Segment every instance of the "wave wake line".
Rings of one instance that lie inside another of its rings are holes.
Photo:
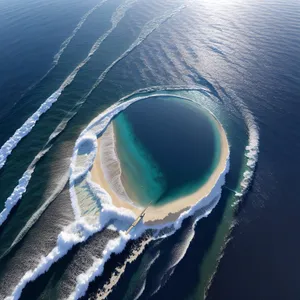
[[[248,144],[245,149],[245,155],[247,159],[246,169],[243,174],[243,178],[240,184],[241,188],[240,192],[236,192],[235,195],[239,197],[243,196],[248,190],[251,184],[254,174],[256,166],[258,160],[259,148],[259,129],[257,125],[254,117],[250,110],[246,107],[244,103],[240,102],[236,104],[240,111],[245,121],[248,131]]]
[[[89,92],[83,97],[83,102],[87,99],[103,80],[107,74],[118,62],[122,60],[129,54],[138,46],[153,32],[160,26],[167,21],[173,17],[183,9],[187,6],[183,5],[182,5],[181,6],[174,10],[163,15],[153,19],[150,21],[146,23],[137,39],[133,42],[129,48],[110,65],[105,69],[103,73],[99,76],[95,83]]]
[[[51,265],[62,257],[75,245],[84,241],[94,233],[102,230],[109,220],[118,219],[123,212],[122,210],[117,211],[109,207],[104,207],[102,210],[102,217],[100,223],[96,227],[88,224],[81,218],[77,216],[76,221],[59,234],[57,241],[57,245],[46,257],[42,258],[38,266],[33,270],[27,271],[13,291],[12,295],[5,299],[19,299],[23,289],[27,284],[29,282],[34,280],[49,269]],[[163,23],[182,10],[186,6],[181,6],[168,14],[166,14],[147,23],[138,38],[130,47],[101,74],[96,83],[86,96],[87,98],[113,67],[118,62],[129,54],[134,49],[139,45],[155,30]],[[127,235],[121,233],[121,240],[126,242],[116,244],[121,246],[114,247],[114,243],[110,245],[112,252],[123,250],[129,238]],[[122,215],[123,220],[129,224],[135,219],[132,215],[126,216]],[[127,2],[127,9],[137,0],[132,0]],[[125,12],[119,10],[117,16],[123,18]],[[73,199],[72,203],[75,215],[76,217],[76,206]],[[80,293],[88,287],[89,280]],[[76,74],[72,73],[70,78],[74,78],[78,71],[77,70]],[[70,191],[72,199],[75,194]],[[97,49],[93,47],[91,51],[96,51]],[[135,233],[136,237],[139,237],[141,233],[139,235]],[[106,261],[107,260],[103,260],[103,266]],[[22,194],[18,198],[18,200],[21,198]],[[110,255],[105,258],[109,259]],[[124,8],[124,4],[120,6]],[[118,25],[116,22],[112,24]],[[28,185],[30,177],[27,182]],[[78,67],[74,70],[75,72]]]
[[[98,38],[90,50],[86,57],[67,77],[58,89],[48,97],[45,101],[32,116],[28,118],[25,122],[14,134],[9,140],[4,143],[0,150],[0,169],[3,167],[8,157],[20,141],[30,132],[37,122],[42,114],[49,110],[52,104],[56,102],[66,87],[71,84],[79,71],[90,59],[94,54],[103,42],[117,26],[118,24],[124,17],[126,12],[137,0],[127,0],[116,9],[112,16],[111,21],[112,26],[108,31]],[[100,3],[102,4],[107,0],[104,0]]]
[[[0,149],[0,169],[3,167],[8,157],[23,137],[25,137],[32,129],[42,114],[46,112],[58,98],[61,94],[64,88],[71,83],[80,69],[87,63],[90,58],[96,51],[100,45],[116,27],[125,14],[125,12],[138,0],[129,0],[119,6],[113,15],[111,21],[113,25],[105,34],[98,39],[91,49],[86,59],[78,65],[62,84],[60,88],[49,97],[40,107],[14,134]],[[45,150],[42,150],[36,157],[20,179],[18,184],[14,189],[12,193],[5,202],[5,207],[0,214],[0,226],[4,223],[12,209],[19,201],[22,197],[26,190],[32,175],[34,171],[34,167],[39,159],[45,154]],[[66,126],[69,120],[75,116],[76,112],[75,111],[68,120],[63,120],[49,138],[47,144],[58,135],[59,135]],[[103,1],[87,13],[79,24],[83,25],[88,16],[97,8],[101,6],[106,0]],[[57,58],[57,62],[63,52]],[[80,28],[73,34],[75,35]],[[67,43],[66,41],[65,47],[67,47]],[[67,42],[70,43],[71,39]]]
[[[107,299],[108,295],[112,292],[113,288],[118,282],[122,275],[125,271],[127,265],[133,263],[137,258],[145,249],[146,247],[153,239],[152,237],[146,237],[141,243],[138,247],[138,249],[134,250],[130,253],[130,255],[126,260],[122,266],[116,268],[114,273],[112,275],[108,281],[103,287],[104,288],[97,293],[97,298],[98,300],[102,300]]]
[[[68,173],[65,173],[58,185],[54,190],[53,192],[42,205],[30,218],[24,226],[20,232],[14,240],[11,245],[0,258],[0,259],[7,255],[23,238],[31,228],[39,219],[48,207],[56,198],[62,191],[68,181]]]
[[[41,150],[35,157],[19,180],[18,185],[14,189],[10,196],[9,196],[5,202],[4,207],[0,214],[0,227],[5,222],[14,206],[20,201],[23,195],[26,191],[28,185],[30,181],[36,165],[39,161],[52,147],[52,143],[64,129],[68,123],[69,119],[62,121],[56,128],[50,136],[48,140]],[[39,214],[37,211],[34,215],[32,219],[37,220],[37,215],[41,215],[42,213],[49,205],[55,198],[54,197],[51,201],[47,200],[39,210]],[[23,233],[27,227],[28,223],[27,223],[18,236],[22,233],[22,237],[27,233]],[[20,239],[17,238],[13,243],[10,248],[11,249]],[[26,232],[30,229],[28,228]],[[32,222],[29,223],[33,224]]]
[[[242,179],[240,183],[240,191],[236,191],[234,195],[238,198],[232,205],[232,207],[236,207],[240,202],[242,198],[247,192],[249,189],[254,176],[255,169],[257,164],[259,152],[259,129],[254,117],[252,113],[246,105],[241,101],[234,101],[234,106],[236,106],[241,114],[244,120],[247,127],[248,133],[248,144],[245,149],[245,157],[247,157],[246,170],[244,171]],[[217,265],[214,272],[210,277],[209,282],[205,288],[204,295],[205,300],[211,287],[219,266],[220,262],[224,255],[225,248],[232,239],[229,234],[228,234],[224,240],[225,241],[221,249],[219,258],[217,260]],[[238,223],[236,220],[233,220],[229,229],[230,233]]]
[[[120,237],[110,241],[104,249],[102,258],[96,259],[91,267],[86,272],[79,275],[76,280],[77,284],[74,290],[68,298],[68,300],[80,299],[80,297],[84,296],[90,283],[95,280],[95,278],[102,275],[105,263],[110,259],[111,255],[121,253],[125,248],[129,240],[133,240],[139,238],[145,231],[151,227],[141,226],[135,228],[134,236],[130,235],[131,236],[124,235],[124,231],[121,231]],[[161,239],[165,238],[173,234],[180,228],[184,219],[194,214],[198,215],[193,226],[201,219],[208,216],[217,204],[221,196],[221,186],[226,182],[222,174],[221,177],[221,181],[217,185],[214,191],[212,192],[214,196],[213,200],[209,199],[209,203],[198,205],[201,201],[185,213],[180,216],[178,220],[173,223],[162,226],[157,226],[152,228],[159,231],[153,236],[152,240]],[[184,256],[190,243],[194,236],[193,231],[188,237],[179,256],[169,267],[173,270]],[[117,276],[110,283],[109,289],[104,291],[104,293],[100,296],[108,295],[115,284],[117,283],[121,276]],[[126,263],[125,266],[121,268],[122,273],[120,275],[125,271]],[[228,172],[228,164],[224,173]],[[163,231],[168,227],[166,233]]]
[[[145,28],[134,43],[116,60],[101,74],[96,83],[85,98],[87,98],[98,85],[105,77],[107,74],[113,67],[116,64],[125,57],[135,48],[139,45],[155,30],[163,23],[180,11],[185,7],[182,6],[168,14],[166,14],[151,21],[146,24]],[[34,166],[44,153],[43,149],[37,156],[34,161],[29,168],[28,168],[19,181],[19,184],[15,188],[10,197],[6,200],[5,204],[5,208],[0,214],[0,226],[4,223],[12,209],[20,200],[25,192],[35,168],[31,167]],[[120,5],[116,12],[112,17],[114,26],[116,27],[121,17],[123,17],[125,13],[124,8],[126,3],[127,5],[131,5],[137,1],[135,0],[130,0],[123,5]],[[75,111],[68,119],[64,120],[58,125],[56,129],[50,137],[47,144],[58,135],[62,132],[71,118],[73,118],[76,113]],[[24,128],[27,132],[24,136],[30,132],[34,125],[33,123],[32,126]],[[16,145],[22,137],[18,134],[16,140],[15,138]],[[4,165],[5,161],[1,167],[1,154],[2,147],[0,151],[0,168]],[[96,50],[96,48],[93,48],[93,54]],[[77,209],[73,207],[75,213]],[[84,102],[83,100],[80,104],[82,105]],[[127,10],[129,6],[126,6]],[[22,127],[26,124],[26,122]],[[10,144],[10,142],[9,145],[14,146]]]
[[[27,169],[19,180],[18,184],[14,189],[12,193],[7,199],[5,202],[4,207],[0,214],[0,226],[4,223],[13,208],[19,201],[22,197],[23,195],[26,191],[27,187],[35,168],[37,162],[49,151],[52,146],[48,146],[48,141],[47,143],[43,148],[35,157]]]
[[[65,39],[60,46],[58,52],[54,55],[51,67],[50,68],[39,80],[27,88],[25,92],[23,93],[18,101],[14,103],[14,107],[20,100],[22,100],[27,93],[36,87],[39,83],[43,81],[56,66],[59,62],[59,61],[65,50],[78,32],[92,13],[103,5],[107,0],[102,0],[102,1],[89,10],[86,14],[83,15],[73,30],[70,36]]]
[[[120,229],[121,234],[118,240],[111,241],[103,252],[103,256],[101,260],[96,261],[91,270],[89,270],[87,275],[83,275],[77,280],[79,280],[72,299],[77,299],[78,296],[84,294],[89,284],[94,278],[102,273],[104,265],[110,257],[112,253],[119,253],[124,249],[129,239],[137,238],[144,232],[145,228],[140,228],[139,231],[133,233],[134,235],[129,236],[122,233],[122,230],[127,229],[129,224],[135,219],[132,216],[124,215],[122,210],[113,208],[108,205],[104,205],[101,211],[101,217],[99,225],[88,225],[83,218],[78,218],[72,225],[68,227],[58,236],[57,245],[47,256],[42,258],[39,264],[36,268],[25,273],[23,277],[15,288],[11,296],[6,299],[18,299],[27,283],[34,280],[49,269],[51,265],[62,257],[75,245],[84,241],[93,234],[98,231],[101,231],[110,220],[122,220]],[[225,181],[224,177],[230,167],[228,163],[226,168],[221,176],[220,180],[214,189],[213,194],[217,199],[211,204],[210,199],[204,199],[201,201],[201,205],[207,204],[207,209],[203,210],[202,217],[206,217],[217,203],[220,196],[221,188]],[[194,207],[194,208],[185,213],[172,225],[174,228],[173,232],[181,226],[183,219],[193,214],[193,213],[200,208]],[[111,112],[107,112],[102,115],[100,119],[105,123],[103,129],[105,129],[106,124],[114,114]],[[123,103],[122,107],[125,108],[127,103]],[[115,106],[112,110],[116,110]]]

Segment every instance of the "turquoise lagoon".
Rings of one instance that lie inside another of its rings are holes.
[[[122,184],[129,197],[135,202],[142,206],[152,205],[157,206],[173,201],[179,197],[189,195],[201,187],[208,179],[218,164],[220,159],[221,138],[215,117],[206,109],[191,101],[170,96],[166,97],[158,96],[135,102],[115,117],[112,122],[114,130],[116,152],[120,162],[122,173],[121,178]]]

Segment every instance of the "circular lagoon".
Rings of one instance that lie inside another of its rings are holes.
[[[153,97],[134,102],[114,117],[97,141],[98,146],[97,154],[91,172],[92,180],[106,190],[112,200],[113,205],[132,210],[137,216],[147,207],[144,219],[145,224],[162,223],[173,221],[182,213],[210,194],[221,174],[225,170],[229,153],[229,147],[224,129],[218,121],[208,110],[193,102],[185,99],[169,96],[153,96]]]

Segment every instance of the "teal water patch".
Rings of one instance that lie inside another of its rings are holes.
[[[221,139],[217,121],[211,113],[199,105],[187,100],[170,97],[154,97],[134,103],[117,116],[113,122],[115,130],[117,150],[122,170],[122,182],[129,197],[133,200],[143,205],[150,203],[157,206],[167,203],[179,198],[193,193],[206,183],[219,163],[221,150]]]
[[[165,180],[158,166],[151,157],[151,156],[138,140],[134,134],[132,128],[125,115],[122,112],[113,122],[116,141],[116,148],[118,156],[119,157],[122,171],[122,182],[129,197],[137,203],[144,205],[154,202],[161,197],[165,189]]]

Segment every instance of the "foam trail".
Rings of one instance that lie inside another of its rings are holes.
[[[210,94],[210,90],[205,87],[206,86],[202,86],[199,84],[195,85],[188,85],[190,86],[182,85],[168,85],[156,86],[152,86],[145,88],[143,88],[136,90],[130,94],[124,97],[119,101],[124,101],[133,96],[140,93],[154,92],[163,91],[200,91],[205,94]]]
[[[4,223],[13,208],[19,201],[22,197],[24,193],[25,193],[30,180],[35,168],[36,163],[50,150],[51,146],[48,147],[48,142],[43,148],[36,156],[22,176],[19,180],[18,184],[14,189],[12,193],[7,199],[5,202],[4,207],[0,214],[0,226]]]
[[[63,120],[56,128],[50,136],[47,142],[39,153],[35,157],[27,169],[19,180],[18,185],[14,189],[12,193],[5,202],[5,206],[0,215],[0,226],[3,224],[9,215],[12,209],[20,200],[25,192],[30,181],[36,165],[41,158],[51,149],[52,145],[49,144],[62,132],[66,126],[69,120],[69,118],[67,121]],[[26,229],[24,227],[22,231]]]
[[[247,158],[247,168],[243,174],[243,178],[241,182],[241,191],[236,193],[236,196],[240,197],[246,193],[249,188],[252,181],[253,176],[258,158],[259,150],[259,130],[254,118],[254,117],[248,108],[242,103],[236,103],[241,112],[243,116],[247,126],[248,130],[248,144],[246,147],[245,155]]]
[[[111,200],[108,194],[99,185],[95,193],[101,200],[102,207],[100,213],[99,224],[89,225],[84,218],[80,217],[80,208],[78,207],[77,198],[74,185],[74,177],[76,178],[75,166],[78,149],[86,134],[99,133],[103,132],[110,121],[116,114],[135,102],[150,96],[140,96],[125,102],[113,105],[90,123],[80,136],[76,143],[70,167],[70,191],[71,201],[76,218],[75,222],[61,233],[58,238],[57,245],[46,257],[42,258],[40,262],[36,268],[27,272],[23,277],[15,288],[12,295],[6,299],[18,299],[27,283],[34,280],[49,269],[51,265],[62,257],[75,245],[86,240],[90,236],[96,232],[102,230],[111,220],[116,220],[115,225],[119,231],[126,231],[136,217],[132,213],[125,209],[116,208],[111,205]],[[184,219],[192,215],[197,211],[201,210],[201,218],[208,216],[210,212],[216,205],[220,199],[221,189],[225,182],[225,176],[229,169],[229,156],[228,156],[226,165],[210,194],[205,197],[194,206],[185,212],[173,223],[151,227],[158,230],[163,229],[163,234],[156,237],[162,238],[172,234],[180,227]],[[134,229],[130,236],[122,234],[120,240],[109,246],[103,253],[105,259],[95,263],[90,273],[79,278],[78,284],[74,292],[74,296],[84,294],[90,281],[102,273],[106,258],[108,260],[112,252],[113,254],[123,250],[129,238],[136,238],[148,228],[141,226]],[[165,231],[164,226],[171,226],[171,230]]]
[[[0,226],[4,223],[10,213],[12,209],[18,202],[21,198],[22,196],[25,192],[30,179],[32,174],[34,170],[34,168],[28,168],[23,175],[19,181],[18,185],[15,187],[12,193],[7,199],[5,202],[5,206],[1,213],[0,214]]]
[[[65,50],[68,46],[77,33],[81,28],[89,16],[97,9],[102,6],[103,3],[107,1],[108,0],[102,0],[101,2],[96,5],[85,14],[81,17],[80,21],[78,22],[76,26],[73,30],[70,36],[65,39],[61,45],[58,52],[54,55],[52,65],[48,71],[36,82],[32,85],[23,93],[18,101],[13,104],[15,105],[21,100],[22,100],[25,95],[34,88],[42,81],[46,78],[51,71],[55,68]]]
[[[60,48],[57,54],[56,53],[53,60],[53,64],[56,65],[59,61],[64,51],[77,33],[81,28],[87,19],[94,11],[102,6],[107,0],[102,0],[95,6],[91,9],[84,15],[83,16],[80,21],[74,29],[69,37],[62,43]]]
[[[146,285],[146,279],[143,283],[139,292],[135,298],[132,300],[136,300],[140,298],[140,297],[143,293],[145,289]]]
[[[37,221],[48,207],[56,198],[62,191],[66,184],[68,180],[68,171],[63,177],[57,187],[55,188],[53,192],[47,199],[43,204],[31,217],[27,222],[15,239],[11,245],[8,250],[6,250],[4,254],[0,257],[0,259],[7,255],[16,244],[19,243],[31,228]]]
[[[135,218],[132,214],[128,213],[127,210],[113,207],[110,203],[104,202],[102,206],[99,224],[93,225],[88,224],[83,218],[79,217],[72,225],[67,227],[59,234],[56,247],[45,257],[41,258],[40,262],[36,268],[25,273],[24,275],[7,300],[18,299],[23,289],[29,282],[34,280],[49,269],[51,265],[62,257],[75,245],[84,241],[93,234],[101,230],[112,220],[118,220],[119,228],[120,231],[125,230],[131,225]],[[78,278],[76,289],[72,294],[73,300],[85,293],[89,284],[94,278],[102,273],[105,263],[110,257],[112,253],[118,253],[124,249],[129,239],[137,238],[148,228],[141,226],[136,228],[128,236],[121,232],[120,239],[112,241],[104,250],[102,259],[95,262],[89,272],[84,274]],[[193,207],[183,213],[173,224],[168,224],[174,228],[170,232],[158,237],[161,238],[173,234],[181,225],[184,219],[194,214],[195,211],[202,210],[202,217],[206,217],[215,206],[220,198],[221,188],[225,182],[225,175],[229,169],[229,159],[226,165],[211,193],[204,198]],[[104,122],[103,130],[114,114],[109,111],[100,116],[103,123]],[[77,206],[76,194],[72,185],[70,189],[71,200],[73,206]],[[129,104],[125,103],[120,105],[122,109],[126,108]],[[74,154],[76,158],[77,150],[75,146]],[[113,106],[113,109],[119,111],[120,109]],[[72,165],[71,167],[71,178],[72,176]],[[162,228],[160,226],[153,228]],[[72,157],[72,163],[74,162]]]
[[[185,5],[181,5],[181,6],[174,10],[163,15],[153,19],[150,21],[146,23],[137,39],[133,42],[129,48],[110,65],[105,69],[103,73],[99,76],[97,80],[91,89],[86,95],[83,99],[84,100],[88,98],[91,94],[103,80],[107,74],[117,63],[123,59],[129,54],[138,46],[154,31],[165,22],[181,11],[182,9],[186,7]]]
[[[137,250],[133,250],[129,257],[127,258],[122,267],[117,267],[114,273],[109,280],[109,282],[104,285],[102,290],[97,294],[97,300],[102,300],[107,299],[108,295],[112,292],[113,288],[118,282],[124,272],[125,272],[127,264],[129,264],[135,261],[138,256],[143,252],[145,248],[153,239],[154,238],[149,237],[144,240],[143,240],[141,244]]]
[[[69,84],[71,84],[79,71],[90,59],[102,43],[116,27],[123,18],[126,12],[137,0],[128,0],[124,2],[126,3],[120,5],[116,10],[112,16],[111,21],[112,26],[109,30],[100,37],[99,37],[90,50],[88,54],[84,60],[72,71],[57,90],[48,97],[45,101],[32,116],[28,118],[24,124],[19,128],[9,140],[4,143],[0,150],[0,169],[3,167],[8,157],[23,137],[24,137],[30,132],[37,122],[42,114],[49,110],[53,103],[56,102],[63,91]],[[103,0],[101,4],[105,2],[107,0]]]
[[[96,277],[101,275],[104,269],[105,264],[110,258],[113,253],[116,254],[121,253],[124,249],[130,237],[124,234],[122,232],[119,237],[113,240],[110,240],[104,250],[101,258],[95,260],[91,268],[85,273],[80,274],[77,278],[77,284],[75,289],[72,293],[68,298],[69,300],[78,299],[83,296],[84,296],[88,287],[89,283],[93,281]],[[140,234],[138,237],[143,233],[141,231]]]
[[[62,257],[75,245],[86,240],[90,236],[96,232],[102,229],[102,226],[98,227],[94,227],[89,225],[82,220],[78,220],[80,221],[75,222],[66,228],[59,235],[57,239],[57,244],[47,256],[41,258],[40,262],[37,267],[32,270],[27,271],[14,289],[11,295],[5,298],[7,300],[19,299],[21,295],[23,289],[29,282],[34,280],[49,269],[51,265]]]

